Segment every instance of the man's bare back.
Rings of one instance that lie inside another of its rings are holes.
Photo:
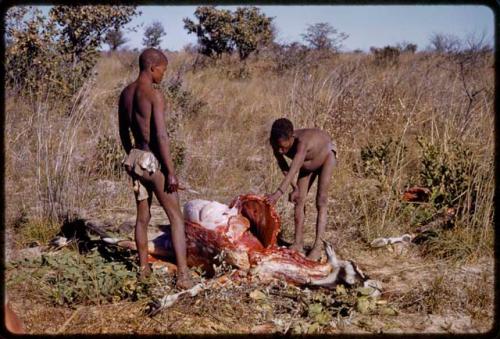
[[[164,120],[165,102],[162,94],[153,87],[153,83],[160,83],[166,70],[168,63],[167,59],[160,51],[153,49],[146,49],[139,58],[140,70],[139,77],[122,91],[119,102],[119,117],[120,137],[124,148],[128,156],[124,163],[124,167],[133,180],[137,206],[137,217],[135,231],[135,239],[138,251],[141,271],[141,276],[147,276],[151,273],[147,260],[147,227],[151,218],[150,209],[153,192],[165,211],[171,223],[174,248],[178,267],[177,285],[184,289],[192,286],[189,272],[186,262],[186,249],[184,227],[184,222],[180,208],[177,192],[178,184],[169,148],[169,143]],[[129,136],[132,131],[134,144]]]

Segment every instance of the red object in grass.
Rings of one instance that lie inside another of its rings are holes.
[[[427,202],[431,192],[430,189],[429,189],[425,187],[415,186],[410,188],[405,191],[402,198],[404,201],[413,202]]]

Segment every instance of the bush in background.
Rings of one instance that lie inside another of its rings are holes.
[[[6,81],[15,92],[34,93],[43,96],[50,94],[69,97],[76,93],[90,73],[97,60],[97,49],[104,40],[107,33],[112,29],[116,29],[131,21],[133,16],[138,14],[135,7],[125,6],[53,6],[48,13],[48,18],[42,15],[41,10],[23,7],[12,7],[7,14],[9,18],[6,30],[8,44],[6,50]]]
[[[256,7],[238,7],[234,13],[228,10],[222,9],[216,9],[215,6],[199,6],[196,10],[194,14],[199,23],[196,23],[188,18],[184,19],[184,28],[190,33],[197,34],[200,53],[210,57],[214,56],[219,58],[225,53],[230,54],[236,49],[241,60],[245,59],[261,45],[265,45],[273,40],[273,32],[271,24],[272,18],[266,16]]]

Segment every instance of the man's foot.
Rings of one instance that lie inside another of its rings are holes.
[[[179,273],[177,274],[177,278],[176,287],[180,288],[181,289],[189,289],[193,287],[194,285],[194,283],[188,271],[185,273]]]
[[[303,244],[298,243],[294,243],[288,248],[291,250],[297,251],[298,252],[302,254],[306,253],[304,251],[304,249]]]
[[[307,257],[310,260],[314,261],[318,261],[321,257],[321,247],[313,247],[313,248],[309,253]]]

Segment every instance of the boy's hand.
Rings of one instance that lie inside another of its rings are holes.
[[[277,201],[278,201],[282,194],[279,190],[272,194],[265,194],[266,200],[270,205],[275,205]]]
[[[172,193],[177,191],[179,185],[176,177],[175,174],[171,173],[168,173],[167,178],[167,192]]]
[[[293,191],[289,194],[289,202],[290,202],[295,204],[296,202],[299,197],[299,191],[297,187],[295,187]]]

